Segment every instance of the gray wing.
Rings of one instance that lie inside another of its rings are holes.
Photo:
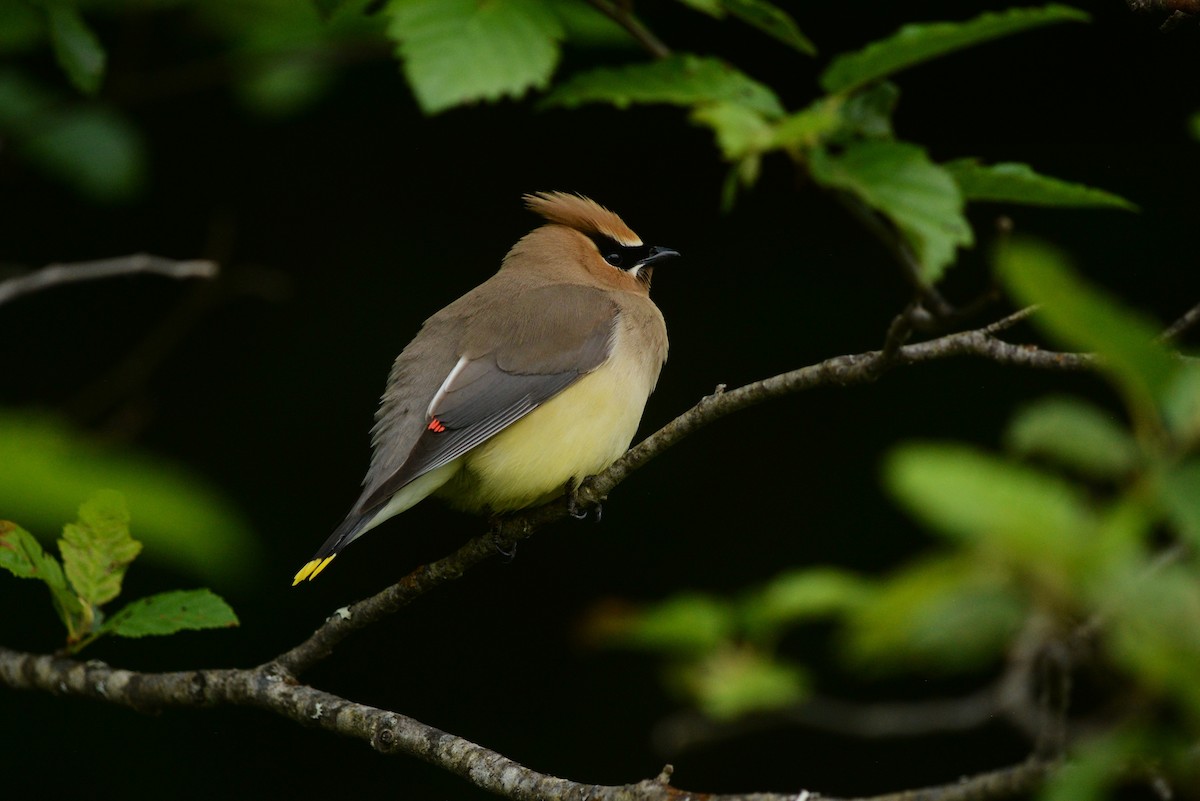
[[[413,480],[452,461],[506,428],[600,365],[609,356],[617,308],[600,290],[576,285],[555,285],[524,291],[466,319],[454,320],[454,305],[429,320],[430,334],[441,332],[443,341],[456,326],[459,344],[453,368],[447,368],[435,392],[427,391],[420,409],[407,409],[402,422],[408,431],[392,433],[411,437],[419,426],[420,432],[400,465],[380,475],[375,464],[357,508],[363,514],[385,503],[393,494]],[[377,451],[387,446],[387,409],[383,409],[376,444]]]

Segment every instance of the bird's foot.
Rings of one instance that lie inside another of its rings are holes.
[[[503,533],[503,528],[501,524],[501,518],[497,516],[493,518],[489,533],[492,541],[492,544],[496,551],[506,562],[510,562],[515,559],[517,547],[517,543],[508,539]]]
[[[590,510],[584,507],[578,495],[579,484],[573,478],[568,480],[565,489],[568,514],[573,518],[579,520],[587,518]],[[601,502],[596,502],[593,508],[596,522],[601,522],[603,506]]]

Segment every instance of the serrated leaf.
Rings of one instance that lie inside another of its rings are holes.
[[[802,700],[806,694],[808,683],[804,673],[797,667],[779,662],[762,653],[747,647],[729,647],[713,652],[700,661],[688,665],[677,671],[676,679],[685,691],[706,714],[717,719],[729,719],[752,712],[791,706]]]
[[[711,103],[732,103],[756,111],[769,119],[776,119],[784,115],[783,106],[772,90],[718,59],[684,54],[676,55],[648,63],[592,70],[572,77],[548,94],[544,101],[545,105],[572,108],[588,103],[608,103],[622,109],[634,104],[665,104],[689,106]]]
[[[84,93],[90,95],[98,90],[104,74],[106,62],[106,54],[98,39],[83,19],[76,7],[66,0],[51,0],[45,6],[49,31],[58,62],[75,86]]]
[[[166,592],[140,599],[130,603],[114,614],[101,626],[99,633],[128,637],[158,636],[172,634],[182,630],[197,630],[238,626],[237,616],[224,600],[207,589],[197,589]]]
[[[522,97],[530,88],[546,88],[558,63],[563,30],[550,5],[536,0],[394,0],[387,7],[389,36],[397,41],[406,76],[424,113],[434,114],[460,104]]]
[[[1000,658],[1027,615],[1026,605],[1000,571],[988,571],[961,557],[938,558],[913,565],[884,580],[868,600],[849,609],[847,651],[854,662],[873,671],[896,669],[917,663],[925,669],[947,672],[977,668]]]
[[[917,517],[938,532],[957,540],[986,545],[1010,561],[1042,574],[1052,583],[1089,565],[1090,548],[1097,525],[1083,490],[1052,474],[1001,459],[964,446],[948,444],[911,444],[893,450],[885,465],[885,482],[892,495]]]
[[[1011,295],[1021,304],[1041,304],[1041,310],[1031,320],[1067,348],[1096,352],[1101,357],[1104,368],[1141,412],[1145,412],[1163,397],[1176,372],[1176,366],[1168,350],[1156,340],[1156,325],[1078,277],[1063,254],[1045,244],[1027,239],[1015,239],[997,251],[997,272]]]
[[[126,570],[141,550],[142,545],[131,537],[129,529],[129,516],[123,496],[113,491],[103,491],[97,493],[80,507],[78,522],[64,526],[64,537],[58,541],[67,578],[82,601],[93,606],[101,606],[119,595]]]
[[[1118,195],[1099,189],[1038,174],[1027,164],[1009,162],[986,165],[975,159],[959,159],[943,165],[953,176],[965,198],[970,201],[1008,202],[1029,205],[1059,207],[1105,207],[1136,211],[1136,205]]]
[[[836,57],[820,78],[821,87],[828,92],[846,92],[919,63],[965,48],[1032,28],[1067,21],[1089,21],[1089,15],[1077,9],[1061,5],[1052,4],[1041,8],[1014,8],[999,12],[988,12],[965,22],[916,23],[904,26],[890,37],[874,42],[859,50]]]
[[[32,535],[11,521],[0,521],[0,568],[4,568],[17,577],[38,579],[52,585],[66,586],[62,570],[57,560],[46,552]]]
[[[944,169],[930,161],[922,148],[908,143],[882,140],[868,140],[852,143],[836,155],[820,148],[812,152],[809,163],[812,177],[821,184],[847,191],[880,213],[894,224],[912,250],[920,268],[920,277],[928,284],[936,283],[955,258],[957,248],[973,245],[973,233],[963,214],[963,200],[956,183]]]
[[[782,9],[765,0],[720,0],[721,5],[733,16],[806,55],[815,56],[817,52],[815,45],[802,33],[792,17]]]
[[[73,637],[82,632],[84,619],[91,616],[85,614],[82,605],[70,587],[59,563],[53,556],[45,552],[33,536],[17,525],[8,521],[0,521],[0,566],[18,577],[36,579],[45,583],[50,591],[54,610],[68,629],[68,635]]]
[[[1025,408],[1014,417],[1009,426],[1006,437],[1007,446],[1019,454],[1045,457],[1090,477],[1114,479],[1125,475],[1139,463],[1139,449],[1131,434],[1108,414],[1088,403],[1077,399],[1060,397],[1043,399]]]

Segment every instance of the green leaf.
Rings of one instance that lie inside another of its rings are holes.
[[[1163,414],[1170,431],[1179,442],[1181,448],[1186,449],[1200,440],[1200,365],[1190,359],[1178,366],[1176,374],[1167,387],[1163,401]]]
[[[896,669],[915,664],[926,670],[948,672],[977,668],[999,659],[1027,616],[1026,606],[1000,571],[978,565],[960,556],[920,562],[887,579],[866,602],[849,608],[847,651],[855,663],[877,672]]]
[[[724,18],[726,12],[723,3],[719,0],[677,0],[683,5],[717,19]]]
[[[787,572],[774,578],[759,592],[749,598],[743,605],[743,616],[748,626],[760,630],[773,630],[784,624],[828,616],[856,607],[871,597],[872,584],[860,576],[834,568],[809,568]]]
[[[802,110],[788,115],[775,126],[772,144],[777,147],[794,148],[809,151],[825,143],[848,143],[861,138],[892,139],[893,135],[891,117],[899,96],[899,89],[891,82],[883,82],[848,97],[835,95],[820,98]]]
[[[912,250],[920,268],[920,277],[928,284],[937,283],[947,266],[954,261],[957,247],[973,245],[973,234],[963,214],[963,200],[956,184],[944,169],[930,161],[922,148],[907,143],[882,140],[854,142],[837,155],[818,148],[811,154],[810,167],[812,178],[823,185],[845,190],[879,212],[894,224]]]
[[[129,516],[124,499],[120,494],[112,491],[103,491],[97,493],[80,507],[78,522],[64,526],[64,537],[58,541],[66,576],[82,601],[95,606],[100,606],[114,599],[121,592],[121,585],[127,568],[141,550],[142,545],[131,537],[129,530]]]
[[[842,135],[846,134],[868,138],[882,138],[889,139],[894,137],[892,117],[899,99],[900,89],[891,81],[882,81],[862,91],[856,92],[845,99],[840,109]]]
[[[806,696],[808,683],[803,672],[797,667],[779,662],[755,650],[745,647],[719,649],[698,662],[685,666],[677,672],[676,680],[705,713],[716,719],[729,719],[752,712],[786,707],[800,702]]]
[[[722,19],[729,14],[806,55],[815,56],[817,51],[812,42],[802,33],[792,17],[788,13],[766,0],[677,0],[683,5],[717,19]]]
[[[707,126],[713,130],[724,158],[728,161],[736,161],[750,155],[758,154],[771,146],[773,133],[771,127],[760,113],[741,105],[721,102],[697,107],[691,114],[692,121]]]
[[[54,0],[45,5],[49,30],[58,62],[75,86],[84,93],[90,95],[98,90],[104,74],[106,62],[106,54],[98,39],[83,19],[77,8],[66,0]]]
[[[885,465],[885,483],[895,498],[921,520],[947,537],[988,546],[1012,562],[1041,575],[1049,584],[1061,584],[1065,578],[1087,570],[1100,555],[1090,550],[1097,524],[1082,490],[1051,474],[1022,465],[1012,463],[963,446],[947,444],[911,444],[893,450]]]
[[[45,552],[35,538],[25,530],[10,521],[0,520],[0,566],[19,578],[35,578],[43,581],[52,586],[59,585],[65,588],[66,584],[61,567],[55,558]]]
[[[1040,400],[1022,410],[1011,422],[1006,437],[1007,446],[1019,454],[1043,456],[1092,478],[1120,478],[1136,467],[1140,458],[1137,443],[1125,428],[1113,420],[1112,416],[1081,400],[1061,397]]]
[[[46,31],[41,12],[29,4],[18,2],[0,3],[0,53],[11,55],[30,51],[41,45],[45,38]]]
[[[1060,252],[1044,244],[1026,239],[1014,239],[998,250],[997,272],[1011,295],[1021,304],[1041,304],[1042,308],[1031,320],[1065,347],[1098,353],[1105,369],[1141,412],[1147,412],[1163,397],[1176,372],[1176,366],[1168,350],[1156,340],[1157,326],[1148,319],[1129,310],[1107,295],[1078,277]]]
[[[1015,203],[1029,205],[1060,207],[1105,207],[1136,211],[1138,206],[1123,198],[1107,191],[1038,174],[1028,165],[1020,163],[999,163],[987,166],[974,159],[960,159],[943,164],[952,175],[967,200]]]
[[[432,115],[457,105],[478,101],[522,96],[531,88],[546,88],[560,58],[559,43],[565,34],[550,5],[534,0],[394,0],[387,7],[389,35],[397,41],[406,76],[423,111]]]
[[[101,201],[125,200],[136,194],[143,185],[146,169],[146,159],[144,145],[136,129],[123,117],[105,108],[78,106],[63,110],[44,120],[41,134],[21,142],[21,151],[45,170],[71,185],[81,193]]]
[[[1127,733],[1118,731],[1107,733],[1087,741],[1076,747],[1068,760],[1059,769],[1052,772],[1037,797],[1041,801],[1103,801],[1111,797],[1109,792],[1128,769],[1129,760],[1139,749]]]
[[[735,622],[735,614],[731,603],[702,595],[682,594],[649,608],[632,618],[624,629],[611,638],[616,644],[669,653],[690,653],[705,652],[717,647],[732,636]]]
[[[784,115],[783,106],[772,90],[718,59],[683,54],[648,63],[594,70],[574,76],[549,93],[544,101],[545,105],[572,108],[588,103],[609,103],[619,108],[626,108],[631,105],[656,103],[689,106],[711,103],[732,103],[756,111],[768,119],[778,119]]]
[[[815,56],[817,52],[815,45],[802,33],[792,17],[780,8],[764,0],[720,0],[721,6],[735,17],[782,42],[792,48],[807,55]]]
[[[828,92],[846,92],[909,67],[951,52],[1032,28],[1067,21],[1089,21],[1089,16],[1085,12],[1067,6],[1052,4],[1041,8],[1014,8],[999,12],[988,12],[966,22],[923,23],[906,25],[890,37],[871,43],[861,50],[837,56],[820,78],[821,87]]]
[[[350,6],[361,5],[361,0],[312,0],[313,5],[321,19],[324,21],[328,21],[345,9]]]
[[[8,521],[0,521],[0,566],[19,578],[32,578],[40,580],[46,584],[50,591],[54,610],[67,628],[69,636],[73,637],[82,633],[86,620],[90,620],[90,611],[86,614],[83,606],[68,584],[62,568],[53,556],[45,552],[33,536],[15,524]]]
[[[1195,548],[1200,547],[1200,459],[1193,458],[1180,464],[1170,466],[1157,479],[1155,487],[1160,503],[1174,526]]]
[[[76,514],[79,501],[102,487],[119,487],[137,514],[137,535],[147,548],[143,558],[186,574],[227,585],[251,579],[261,559],[258,541],[239,511],[210,482],[172,461],[142,452],[105,446],[64,423],[44,416],[24,414],[0,408],[0,509],[34,529],[55,530]]]
[[[262,62],[239,78],[234,84],[243,103],[251,110],[264,116],[283,117],[296,114],[311,106],[323,96],[332,84],[334,75],[328,64],[309,58],[281,58]]]
[[[1131,672],[1140,691],[1167,698],[1185,707],[1194,721],[1200,713],[1200,684],[1195,679],[1200,673],[1200,628],[1195,624],[1200,618],[1200,587],[1194,567],[1181,565],[1157,566],[1153,569],[1153,579],[1148,581],[1149,563],[1126,564],[1124,574],[1114,577],[1102,591],[1107,613],[1106,638],[1116,663]]]
[[[99,633],[130,637],[169,635],[182,630],[196,630],[237,626],[238,622],[236,615],[224,600],[207,589],[197,589],[166,592],[140,599],[129,604],[111,616],[102,626]]]

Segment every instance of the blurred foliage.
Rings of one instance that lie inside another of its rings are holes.
[[[120,594],[126,570],[142,550],[142,544],[130,536],[130,517],[123,497],[114,491],[99,491],[80,507],[77,522],[67,524],[58,543],[63,562],[46,552],[28,532],[10,521],[0,521],[0,566],[17,577],[43,581],[50,591],[54,609],[67,629],[66,652],[75,653],[106,634],[128,637],[172,634],[182,630],[237,626],[237,617],[224,601],[206,589],[162,593],[132,602],[107,618],[102,608]]]
[[[1095,353],[1103,374],[1126,403],[1127,420],[1078,398],[1051,397],[1032,404],[1015,415],[1006,437],[1006,455],[954,443],[911,443],[894,448],[884,467],[885,484],[895,499],[941,540],[941,548],[886,576],[857,576],[823,566],[788,572],[738,600],[689,593],[637,610],[628,606],[599,609],[591,627],[607,645],[651,651],[664,658],[669,685],[711,716],[728,717],[791,705],[802,699],[809,670],[777,653],[787,629],[819,617],[833,623],[845,664],[865,672],[963,672],[1004,665],[1029,620],[1049,621],[1052,634],[1064,643],[1094,630],[1096,661],[1124,691],[1141,699],[1137,710],[1111,720],[1104,735],[1082,742],[1076,759],[1044,789],[1044,799],[1098,799],[1146,766],[1182,786],[1195,778],[1194,744],[1200,730],[1200,570],[1196,549],[1200,518],[1200,441],[1197,437],[1200,389],[1196,365],[1174,356],[1156,337],[1157,327],[1078,277],[1061,253],[1039,242],[1019,239],[998,251],[996,274],[1016,300],[1042,305],[1032,319],[1053,342]]]
[[[49,417],[0,409],[0,508],[6,516],[23,521],[36,530],[54,526],[83,498],[103,487],[121,487],[136,513],[139,534],[150,547],[147,558],[177,571],[228,586],[241,584],[251,579],[261,559],[253,532],[232,504],[205,480],[178,464],[127,449],[106,447],[65,423]]]
[[[725,719],[800,703],[814,689],[816,672],[783,651],[789,632],[814,622],[830,628],[846,665],[871,673],[959,673],[1003,666],[1030,619],[1046,620],[1064,641],[1084,629],[1096,631],[1095,659],[1138,704],[1076,750],[1075,758],[1042,793],[1046,799],[1098,799],[1147,759],[1171,778],[1196,770],[1183,754],[1200,729],[1200,575],[1194,554],[1200,534],[1200,371],[1157,339],[1158,326],[1080,278],[1061,253],[1034,241],[1012,241],[995,252],[996,274],[1015,302],[1042,305],[1033,320],[1055,344],[1093,353],[1119,399],[1120,414],[1077,398],[1046,398],[1016,413],[1000,454],[956,443],[911,443],[895,448],[884,466],[885,485],[898,503],[938,538],[938,548],[884,576],[860,575],[827,566],[789,570],[733,599],[692,592],[641,608],[615,603],[599,608],[588,622],[593,641],[657,654],[669,687],[712,717]],[[23,0],[0,4],[0,54],[13,63],[0,72],[0,134],[19,158],[99,202],[131,198],[148,179],[146,145],[121,110],[105,48],[124,19],[166,12],[186,16],[196,32],[196,59],[217,64],[247,110],[270,117],[301,113],[329,93],[346,63],[395,52],[417,105],[427,114],[544,91],[539,107],[572,109],[588,103],[670,105],[710,131],[727,168],[726,204],[760,179],[766,155],[888,230],[919,282],[933,287],[976,238],[966,216],[969,203],[992,202],[1070,208],[1136,210],[1135,204],[1110,192],[1040,174],[1022,162],[985,163],[969,155],[938,164],[920,144],[897,139],[893,118],[901,98],[896,76],[911,67],[1023,31],[1089,18],[1064,5],[1010,9],[965,20],[916,24],[828,60],[818,82],[823,92],[790,109],[776,90],[714,54],[679,51],[662,58],[646,57],[629,31],[646,33],[627,5],[606,0],[389,0],[151,0]],[[0,414],[0,508],[36,523],[102,484],[125,488],[150,548],[179,567],[227,577],[250,566],[246,528],[203,482],[153,460],[99,449],[56,422]],[[90,502],[61,540],[62,565],[15,524],[0,524],[0,567],[46,582],[74,646],[107,632],[136,637],[221,619],[217,598],[168,594],[133,603],[105,620],[101,613],[139,547],[128,535],[128,518],[111,499]],[[818,49],[788,12],[766,0],[679,0],[677,11],[737,20],[782,43],[795,59],[817,58]],[[50,85],[26,65],[50,53],[61,68],[62,85]],[[557,77],[565,48],[595,51],[572,76]]]

